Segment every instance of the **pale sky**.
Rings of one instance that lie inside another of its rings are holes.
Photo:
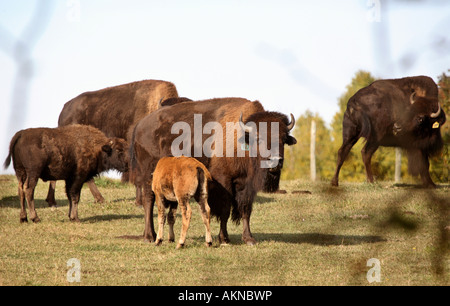
[[[0,2],[0,163],[6,158],[10,139],[17,130],[33,127],[55,127],[64,103],[83,92],[145,79],[160,79],[174,82],[180,95],[196,100],[217,97],[241,97],[260,101],[267,110],[293,114],[296,118],[308,110],[318,113],[329,123],[338,109],[337,102],[357,70],[363,69],[380,78],[393,78],[416,75],[427,75],[437,81],[437,76],[450,69],[450,1],[378,1],[374,0],[318,1],[220,1],[216,0],[202,1],[137,1],[92,0],[42,1],[17,0]],[[31,72],[30,78],[23,78],[18,70]],[[35,18],[37,7],[41,8],[40,18]],[[0,173],[13,173],[12,166],[7,172],[1,167]]]

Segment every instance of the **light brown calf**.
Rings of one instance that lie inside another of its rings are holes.
[[[192,211],[189,204],[189,200],[193,197],[199,203],[203,221],[206,229],[206,234],[205,238],[207,246],[212,246],[212,239],[210,229],[210,208],[207,201],[208,195],[207,187],[208,181],[212,180],[210,173],[202,163],[193,158],[183,157],[164,157],[160,159],[153,174],[152,183],[152,189],[155,194],[155,198],[158,208],[158,219],[159,227],[155,244],[160,245],[163,239],[164,225],[166,217],[165,213],[165,209],[169,207],[168,219],[169,229],[169,241],[175,241],[173,228],[177,209],[176,205],[167,203],[166,201],[178,202],[182,213],[182,228],[179,241],[177,245],[177,249],[184,246],[187,231],[189,227]]]

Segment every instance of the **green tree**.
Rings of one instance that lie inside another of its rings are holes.
[[[441,106],[447,117],[447,123],[441,127],[441,131],[444,142],[444,147],[443,151],[439,155],[432,158],[430,164],[430,174],[432,178],[435,182],[446,183],[450,183],[450,126],[449,122],[450,106],[450,77],[444,73],[438,77],[439,95],[439,101]]]
[[[330,136],[330,132],[326,125],[325,121],[317,114],[314,114],[308,110],[296,120],[296,125],[292,133],[292,135],[298,140],[296,145],[285,148],[285,155],[284,168],[282,174],[282,179],[288,180],[301,178],[306,179],[310,179],[310,167],[311,121],[315,119],[316,125],[316,171],[317,179],[327,178],[332,167],[332,161],[330,158],[329,144],[331,140]]]

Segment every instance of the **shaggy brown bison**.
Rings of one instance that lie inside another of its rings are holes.
[[[429,162],[428,158],[442,149],[443,145],[440,128],[446,121],[445,112],[441,109],[438,99],[438,87],[431,78],[424,76],[418,76],[399,79],[379,80],[360,90],[349,99],[343,121],[343,144],[339,150],[336,170],[331,184],[337,187],[340,168],[354,144],[362,137],[366,138],[366,143],[361,152],[366,171],[368,181],[373,182],[373,176],[371,168],[371,160],[372,156],[379,146],[401,147],[408,151],[409,169],[414,176],[420,174],[424,186],[435,187],[429,173]]]
[[[143,202],[145,213],[145,223],[144,238],[150,242],[156,239],[153,223],[154,194],[150,188],[152,180],[151,174],[154,170],[159,159],[165,156],[192,156],[204,164],[211,173],[213,180],[209,185],[208,202],[211,208],[211,213],[220,219],[219,241],[223,243],[229,242],[227,223],[232,206],[232,219],[236,222],[243,221],[243,230],[242,239],[248,244],[254,244],[255,240],[250,232],[250,218],[254,199],[257,192],[262,189],[269,175],[274,175],[278,181],[283,162],[285,144],[292,145],[297,142],[289,133],[296,123],[291,114],[291,121],[285,115],[275,112],[267,112],[258,101],[253,102],[242,98],[224,98],[193,102],[186,102],[161,108],[142,119],[135,127],[130,145],[130,167],[137,171],[134,182],[137,187],[137,200]],[[253,151],[254,146],[271,149],[263,155],[261,151]],[[173,152],[173,148],[181,151]],[[277,152],[272,155],[272,150]]]
[[[212,181],[211,175],[204,165],[195,159],[183,156],[181,157],[164,157],[158,162],[153,174],[152,185],[152,191],[154,192],[158,210],[158,219],[159,227],[156,239],[156,245],[160,245],[163,239],[165,217],[165,209],[169,207],[168,221],[169,227],[169,241],[173,242],[175,238],[173,228],[175,221],[177,206],[167,201],[177,202],[182,212],[182,228],[177,248],[183,247],[185,243],[186,235],[190,222],[192,211],[188,201],[193,197],[199,203],[203,221],[206,232],[205,238],[207,246],[212,246],[212,239],[210,229],[210,208],[207,201],[208,195],[208,181]]]
[[[81,124],[94,126],[104,133],[108,137],[116,137],[126,139],[130,128],[134,126],[137,122],[148,114],[157,109],[162,100],[169,100],[168,103],[177,103],[178,94],[174,84],[166,81],[156,80],[145,80],[106,88],[100,90],[87,92],[83,93],[69,101],[65,104],[60,114],[58,122],[58,126],[64,126],[72,124]],[[89,180],[88,185],[97,203],[105,201],[96,187],[93,181]],[[54,196],[55,182],[51,182],[46,200],[51,206],[56,204]],[[162,106],[167,105],[163,101]]]
[[[71,221],[78,221],[78,204],[82,185],[99,173],[111,169],[115,169],[119,171],[126,171],[128,162],[128,147],[125,140],[118,138],[108,138],[99,130],[90,126],[73,125],[57,128],[35,128],[18,131],[13,137],[10,143],[9,154],[4,163],[5,169],[9,166],[12,158],[19,186],[18,191],[21,205],[20,222],[28,222],[25,206],[25,198],[31,215],[32,222],[39,222],[34,203],[34,190],[39,178],[45,181],[50,180],[65,180],[66,186],[66,193],[69,200],[69,217]]]

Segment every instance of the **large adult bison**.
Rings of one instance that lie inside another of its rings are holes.
[[[213,177],[213,182],[209,185],[208,200],[212,214],[220,218],[220,229],[219,238],[222,243],[228,243],[227,223],[232,207],[232,219],[236,222],[243,221],[243,229],[242,240],[248,244],[254,244],[255,240],[250,232],[250,218],[253,202],[257,191],[262,190],[269,173],[280,173],[283,162],[285,144],[292,145],[296,143],[296,139],[288,134],[296,122],[291,114],[291,121],[285,115],[275,112],[267,112],[260,103],[240,98],[224,98],[184,103],[162,108],[145,117],[135,127],[130,145],[131,168],[136,170],[135,184],[138,191],[143,187],[143,203],[145,211],[145,223],[144,240],[155,241],[153,218],[154,195],[151,190],[152,174],[160,157],[187,155],[194,157],[205,165]],[[270,154],[262,154],[261,148],[270,148]]]
[[[9,166],[12,159],[19,185],[18,192],[21,205],[20,222],[27,222],[27,216],[25,208],[25,198],[27,202],[33,223],[40,221],[35,210],[34,199],[34,190],[39,178],[45,181],[50,180],[65,180],[67,196],[69,200],[69,218],[73,221],[79,221],[77,208],[83,184],[97,174],[110,169],[115,169],[119,171],[126,171],[128,164],[128,145],[125,140],[118,138],[108,138],[99,130],[90,126],[74,125],[57,128],[35,128],[19,131],[13,137],[10,144],[9,154],[4,163],[5,169]]]
[[[161,100],[168,100],[167,103],[177,103],[178,94],[174,84],[166,81],[156,80],[145,80],[131,83],[83,93],[66,103],[61,111],[58,122],[58,126],[64,126],[72,124],[92,125],[102,131],[106,136],[127,139],[128,131],[132,127],[141,119],[161,106]],[[96,187],[94,181],[90,180],[88,183],[89,187],[97,202],[105,201]],[[54,194],[55,182],[51,182],[47,198],[48,205],[56,205]]]
[[[406,149],[408,153],[409,169],[414,176],[420,174],[424,186],[431,187],[435,186],[429,174],[429,157],[439,152],[443,146],[440,128],[446,121],[445,112],[441,109],[438,99],[438,87],[431,78],[424,76],[395,79],[379,80],[360,90],[349,99],[343,121],[343,143],[338,152],[337,168],[331,184],[337,186],[340,169],[350,150],[360,137],[366,138],[366,143],[361,152],[366,171],[368,181],[373,183],[373,176],[371,168],[371,160],[372,156],[379,146],[398,147]]]

